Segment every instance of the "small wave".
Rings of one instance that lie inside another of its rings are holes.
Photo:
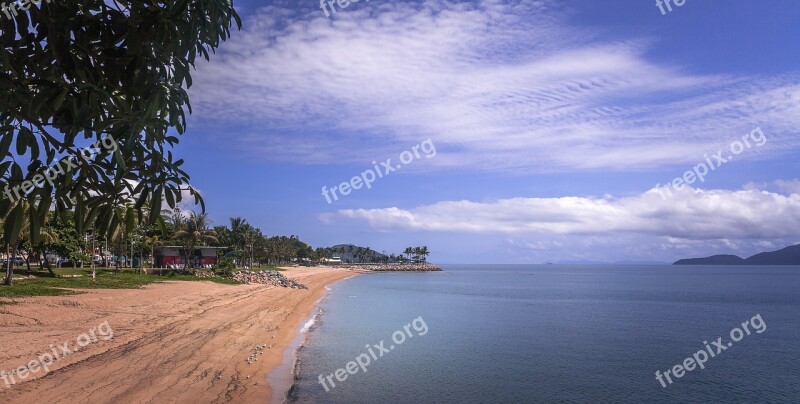
[[[319,308],[317,313],[311,318],[306,322],[300,330],[300,333],[306,333],[312,329],[316,324],[318,320],[318,319],[323,313],[323,312],[322,308]]]
[[[316,316],[311,319],[307,321],[301,329],[300,331],[301,333],[305,333],[309,331],[314,325],[316,322]]]

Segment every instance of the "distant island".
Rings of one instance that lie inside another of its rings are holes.
[[[800,245],[793,245],[777,251],[768,252],[764,252],[757,254],[745,259],[735,255],[718,255],[702,258],[681,259],[677,261],[672,265],[800,265]]]

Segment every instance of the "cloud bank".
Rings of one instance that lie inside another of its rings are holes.
[[[690,240],[772,239],[800,237],[800,193],[784,194],[754,189],[734,191],[722,190],[701,190],[686,188],[665,201],[655,189],[639,195],[621,198],[607,197],[514,198],[488,202],[448,201],[407,209],[394,207],[373,209],[348,209],[320,215],[322,221],[363,220],[375,231],[418,231],[521,235],[527,234],[556,235],[645,235]]]

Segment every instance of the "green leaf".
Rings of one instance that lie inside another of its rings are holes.
[[[118,148],[114,153],[114,158],[119,167],[120,170],[126,170],[127,168],[125,164],[124,158],[120,149]]]
[[[5,244],[9,246],[16,246],[23,225],[25,210],[22,202],[18,202],[7,217],[3,227],[3,239]]]
[[[135,214],[134,209],[127,209],[125,217],[125,234],[129,234],[134,231],[135,227]]]
[[[33,246],[38,246],[40,239],[40,234],[41,220],[38,214],[37,215],[37,210],[29,209],[30,233],[30,241]]]
[[[18,137],[16,146],[16,150],[18,155],[24,155],[28,147],[32,147],[32,144],[35,143],[35,137],[31,131],[26,126],[21,126],[18,133]]]
[[[169,207],[171,208],[175,208],[175,200],[173,192],[171,189],[166,189],[164,193],[167,202]]]
[[[3,134],[0,138],[0,156],[4,157],[9,154],[9,149],[13,140],[13,136],[10,129],[4,129]]]

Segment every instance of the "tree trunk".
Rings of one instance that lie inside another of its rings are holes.
[[[14,285],[13,284],[13,265],[16,258],[16,250],[15,250],[12,255],[12,259],[7,261],[7,267],[6,272],[5,285],[10,286]]]
[[[27,269],[27,273],[29,274],[31,273],[30,260],[30,253],[27,254],[25,261]]]
[[[52,269],[52,268],[47,257],[47,255],[46,251],[43,253],[44,257],[44,264],[46,268],[51,276],[56,277],[56,275]]]
[[[194,245],[191,245],[186,252],[186,260],[185,258],[183,273],[187,273],[189,261],[190,254],[193,253],[194,247]]]

